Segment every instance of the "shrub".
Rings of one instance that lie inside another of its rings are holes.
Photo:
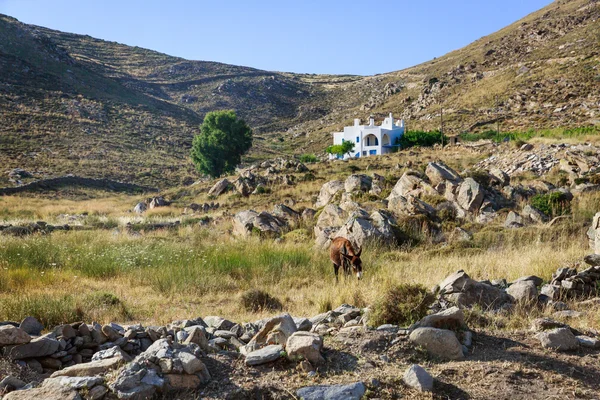
[[[383,324],[394,324],[404,326],[409,325],[418,321],[426,315],[429,306],[434,300],[434,296],[426,288],[421,285],[409,284],[400,284],[389,288],[375,304],[373,308],[370,324],[376,326]]]
[[[553,217],[568,214],[570,211],[570,200],[564,193],[558,192],[553,192],[551,193],[534,195],[531,200],[531,206],[535,208],[550,217]]]
[[[302,154],[299,158],[299,160],[303,163],[313,163],[318,162],[318,159],[316,155],[312,154]]]
[[[253,312],[264,311],[262,310],[274,311],[281,310],[282,306],[281,302],[276,298],[272,296],[268,293],[264,291],[256,289],[251,289],[242,294],[241,299],[242,305],[246,311]]]
[[[430,147],[436,144],[441,144],[442,140],[447,141],[447,138],[438,131],[408,131],[396,142],[403,148],[409,148],[415,146]]]

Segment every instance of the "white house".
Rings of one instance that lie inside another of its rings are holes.
[[[405,132],[404,120],[398,120],[394,123],[393,116],[391,112],[379,127],[374,124],[374,118],[370,117],[369,125],[361,125],[361,119],[354,119],[354,126],[344,127],[343,132],[337,132],[333,133],[333,145],[339,145],[346,141],[351,141],[355,143],[354,150],[349,154],[344,155],[344,159],[351,157],[362,157],[386,154],[392,152],[395,147],[398,147],[397,141]],[[330,155],[330,159],[338,156]]]

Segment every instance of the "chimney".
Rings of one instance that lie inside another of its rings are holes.
[[[374,118],[371,114],[369,121],[369,126],[374,126]]]
[[[359,126],[361,121],[360,118],[356,118],[355,120],[354,118],[354,126]]]

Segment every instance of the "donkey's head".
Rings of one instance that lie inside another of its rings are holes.
[[[362,261],[360,257],[362,252],[362,247],[359,251],[353,254],[342,253],[343,257],[344,257],[349,261],[352,268],[353,272],[357,277],[360,280],[362,277]]]

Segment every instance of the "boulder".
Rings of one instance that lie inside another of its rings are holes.
[[[321,336],[315,333],[299,331],[292,334],[288,339],[286,343],[286,349],[287,355],[290,360],[307,360],[313,365],[325,362],[321,355],[321,351],[323,344],[323,340]]]
[[[441,162],[429,162],[426,168],[425,174],[428,178],[432,186],[436,186],[440,183],[445,181],[449,181],[454,183],[458,183],[463,180],[458,173],[449,167],[445,164]]]
[[[346,212],[341,208],[333,204],[329,204],[324,207],[319,216],[317,220],[316,226],[321,227],[340,227],[346,222],[347,216]]]
[[[443,359],[454,360],[463,359],[464,357],[463,349],[462,345],[457,338],[454,332],[449,330],[425,327],[426,328],[418,328],[412,331],[409,337],[411,342],[424,348],[430,355]]]
[[[293,333],[297,331],[296,325],[292,317],[288,314],[283,314],[266,320],[263,326],[259,331],[246,346],[246,351],[250,352],[258,349],[266,345],[285,345],[288,339]]]
[[[348,177],[345,182],[344,185],[345,192],[350,193],[357,191],[367,192],[371,189],[372,183],[372,177],[362,174],[353,174]]]
[[[253,232],[257,232],[261,234],[279,236],[282,232],[286,225],[285,221],[266,212],[261,212],[260,214],[252,210],[246,210],[236,214],[233,219],[233,233],[240,236],[250,236]]]
[[[141,214],[145,212],[147,209],[148,208],[145,202],[138,202],[134,208],[133,211],[137,213],[137,214]]]
[[[284,204],[277,204],[279,205],[275,205],[272,214],[277,217],[280,218],[288,220],[295,220],[300,218],[301,214],[293,209]]]
[[[132,360],[131,356],[122,350],[119,346],[116,345],[106,350],[101,350],[95,353],[92,357],[92,361],[95,361],[107,359],[117,358],[124,362],[129,362]]]
[[[337,232],[333,237],[343,237],[349,240],[359,248],[362,248],[366,242],[393,243],[396,239],[391,224],[395,222],[392,216],[385,212],[377,211],[372,214],[372,217],[362,218],[350,218]]]
[[[578,335],[580,336],[576,336],[576,338],[579,343],[581,347],[597,349],[600,348],[600,340],[588,336],[582,335]]]
[[[506,292],[517,302],[523,304],[531,304],[537,301],[538,295],[536,286],[534,281],[528,280],[521,280],[523,281],[518,281],[509,286]]]
[[[154,197],[150,199],[149,204],[149,208],[152,209],[159,207],[169,206],[167,205],[171,204],[161,196],[157,196],[159,197]]]
[[[4,356],[17,360],[35,357],[42,357],[51,355],[58,351],[59,347],[59,341],[55,339],[50,335],[46,335],[32,340],[28,343],[14,346],[8,346],[4,348],[3,353]]]
[[[500,169],[496,167],[491,167],[488,172],[491,179],[491,184],[495,186],[499,186],[502,187],[506,186],[510,184],[510,177],[507,173]]]
[[[48,378],[43,381],[42,387],[55,386],[65,386],[74,389],[90,389],[96,385],[104,383],[104,379],[101,377],[86,376],[82,377],[69,377],[63,376],[59,377]]]
[[[324,184],[321,189],[315,204],[315,208],[320,208],[330,203],[335,195],[339,192],[343,190],[345,186],[343,182],[339,181],[331,181]]]
[[[514,211],[510,211],[508,214],[504,223],[505,228],[520,228],[524,226],[524,222],[522,217]]]
[[[545,318],[538,318],[533,320],[531,324],[531,330],[535,332],[540,332],[557,328],[568,327],[567,325],[561,322],[549,318],[543,317]]]
[[[3,396],[3,400],[30,400],[34,399],[53,400],[80,400],[82,399],[76,390],[60,385],[53,385],[44,387],[14,391]]]
[[[397,182],[389,195],[388,200],[392,198],[401,196],[404,197],[411,195],[418,197],[424,192],[431,195],[437,194],[436,190],[418,176],[416,172],[407,170]]]
[[[272,362],[280,358],[282,354],[283,350],[283,346],[279,345],[269,345],[260,349],[252,351],[246,354],[246,365],[252,366],[261,365],[267,363]]]
[[[461,208],[474,215],[476,214],[482,205],[485,194],[483,190],[475,180],[469,177],[464,180],[458,187],[458,193],[456,197],[456,201]]]
[[[426,215],[431,217],[435,216],[436,212],[435,208],[416,197],[410,194],[406,197],[402,196],[390,197],[388,199],[388,210],[389,210],[397,214],[414,215]]]
[[[181,374],[164,374],[164,388],[167,392],[190,391],[197,389],[201,385],[202,381],[199,376],[195,375]]]
[[[406,385],[412,388],[422,392],[429,392],[433,390],[433,377],[423,368],[417,364],[413,364],[406,370],[403,376],[403,380]]]
[[[523,208],[522,212],[522,216],[530,220],[535,223],[542,223],[547,222],[548,218],[547,216],[540,211],[533,207],[529,205],[527,205]]]
[[[576,350],[579,346],[579,342],[575,336],[568,327],[563,327],[537,333],[536,337],[541,343],[542,347],[560,351]]]
[[[216,182],[213,186],[208,192],[209,196],[217,197],[229,190],[232,186],[230,181],[228,179],[224,178]]]
[[[19,345],[29,343],[31,340],[31,338],[27,332],[21,328],[10,325],[0,326],[0,346]]]
[[[315,247],[323,249],[329,248],[330,242],[331,244],[331,239],[335,238],[339,228],[335,227],[324,227],[314,226],[313,230],[315,237]]]
[[[123,363],[123,359],[119,357],[113,357],[115,358],[103,359],[86,363],[73,365],[53,373],[50,377],[60,377],[64,376],[73,377],[77,377],[92,376],[104,374],[116,368]]]
[[[484,309],[496,309],[507,303],[512,302],[511,297],[502,290],[486,283],[478,282],[470,278],[463,270],[449,276],[440,283],[440,296],[461,307],[469,307],[476,304],[480,306]]]
[[[416,323],[415,327],[427,327],[456,330],[466,329],[463,310],[455,306],[434,314],[428,315]]]
[[[334,385],[322,385],[305,387],[297,390],[296,394],[299,399],[306,400],[360,400],[366,392],[366,386],[361,382],[356,382],[358,383]]]
[[[511,283],[516,283],[522,281],[531,281],[537,287],[542,285],[543,283],[543,279],[537,276],[531,275],[527,276],[524,276],[519,278],[513,282]]]

